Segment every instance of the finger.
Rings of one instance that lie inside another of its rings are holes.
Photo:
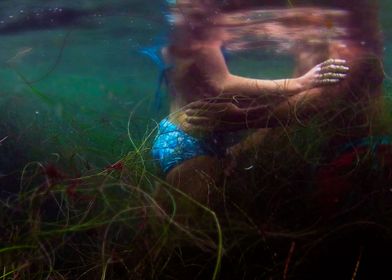
[[[184,122],[183,124],[182,122],[182,127],[186,132],[199,133],[203,133],[210,132],[214,130],[214,128],[213,126],[205,125],[197,125],[186,122]]]
[[[330,72],[335,73],[346,73],[348,72],[350,68],[346,66],[338,65],[337,65],[331,64],[333,65],[324,66],[318,69],[320,70],[317,72],[321,74]]]
[[[213,103],[202,101],[195,101],[197,102],[193,102],[184,107],[184,109],[191,109],[204,110],[208,110],[215,109],[224,108],[224,107],[226,103]]]
[[[325,61],[320,64],[321,67],[331,65],[346,65],[347,63],[347,61],[343,59],[329,59]]]
[[[206,125],[211,126],[217,123],[217,121],[207,117],[203,117],[197,116],[199,117],[187,117],[185,120],[185,122],[193,125]]]
[[[316,82],[316,85],[331,85],[339,83],[342,80],[338,79],[321,79],[323,80],[318,80],[320,81]]]
[[[184,111],[187,117],[210,117],[217,116],[221,111],[214,109],[212,110],[211,108],[207,109],[206,108],[202,108],[198,109],[188,109]]]
[[[188,117],[191,116],[204,116],[211,115],[215,112],[208,111],[210,110],[198,109],[187,109],[184,111],[185,113]]]
[[[209,104],[210,103],[208,103],[204,101],[196,101],[191,103],[190,103],[185,106],[184,109],[200,108]]]
[[[220,103],[222,104],[217,104],[202,106],[200,107],[192,106],[192,108],[188,108],[184,110],[185,114],[189,116],[210,116],[219,115],[219,114],[227,111],[234,112],[238,110],[238,109],[234,104],[230,103]]]
[[[348,70],[349,72],[349,66],[348,68],[346,60],[340,59],[329,59],[318,65],[317,73],[325,73],[329,72],[346,73]]]
[[[317,75],[317,78],[320,79],[343,79],[347,77],[347,74],[341,73],[328,72],[326,73],[325,73]]]
[[[213,105],[218,102],[217,101],[215,98],[205,98],[200,100],[194,101],[190,103],[185,106],[187,109],[188,107],[190,108],[204,106],[209,105]]]

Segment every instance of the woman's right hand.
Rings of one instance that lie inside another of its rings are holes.
[[[334,85],[340,82],[347,77],[347,75],[349,68],[346,61],[341,59],[329,59],[312,68],[312,69],[302,76],[298,78],[300,83],[303,90],[306,90],[318,87],[326,86],[330,85]]]
[[[184,108],[183,113],[185,113],[185,117],[182,121],[181,125],[183,130],[191,134],[206,133],[214,131],[234,131],[254,127],[254,123],[269,115],[270,111],[269,105],[255,104],[249,107],[239,107],[237,103],[232,100],[222,99],[218,98],[212,98],[200,100],[190,103]]]

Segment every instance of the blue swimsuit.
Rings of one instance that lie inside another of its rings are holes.
[[[205,138],[197,138],[190,135],[185,132],[166,118],[160,122],[157,135],[153,143],[152,152],[153,158],[158,161],[163,171],[167,173],[174,167],[182,163],[187,160],[203,155],[220,157],[224,156],[228,147],[236,143],[241,136],[232,138],[230,133],[215,134]]]

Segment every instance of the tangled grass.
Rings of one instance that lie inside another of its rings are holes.
[[[219,223],[214,213],[203,205],[198,205],[209,213],[215,225],[215,232],[209,234],[181,226],[173,220],[174,213],[165,213],[153,197],[155,184],[167,184],[148,170],[146,163],[141,157],[141,150],[136,150],[100,172],[73,178],[54,165],[35,162],[25,165],[21,176],[19,192],[2,199],[1,204],[1,238],[0,261],[2,270],[1,279],[138,279],[159,278],[167,262],[163,256],[174,250],[174,246],[168,244],[172,232],[178,231],[178,240],[183,235],[207,248],[215,261],[211,275],[216,278],[219,270],[222,245],[222,239]]]
[[[246,174],[238,174],[230,183],[226,183],[226,208],[218,214],[169,186],[141,163],[140,152],[134,152],[100,172],[76,178],[71,178],[55,166],[38,163],[30,163],[23,169],[19,193],[1,200],[1,238],[0,261],[2,270],[1,279],[312,279],[318,274],[320,279],[328,279],[322,275],[331,275],[326,269],[331,265],[343,271],[340,279],[371,279],[361,277],[369,266],[378,268],[390,256],[392,223],[390,181],[385,179],[387,175],[370,170],[365,158],[355,172],[361,175],[362,184],[355,187],[356,197],[346,198],[330,216],[319,212],[317,192],[309,190],[311,184],[298,179],[284,177],[285,172],[281,169],[279,178],[274,175],[255,176],[260,172],[253,172],[253,177],[248,175],[246,184],[243,183]],[[177,196],[184,197],[203,211],[199,222],[191,224],[176,221],[176,205]],[[154,196],[155,184],[165,185],[171,211],[163,210]],[[376,264],[369,256],[378,256]],[[260,163],[257,170],[267,167]],[[345,266],[339,266],[338,258]]]
[[[237,171],[225,178],[219,189],[224,206],[218,210],[202,204],[163,181],[149,158],[148,140],[137,144],[131,140],[132,150],[123,158],[101,170],[88,170],[77,176],[70,175],[63,167],[49,163],[31,162],[24,167],[20,174],[18,191],[0,199],[0,279],[387,279],[391,276],[388,261],[392,255],[392,146],[386,144],[368,145],[362,149],[351,150],[348,154],[342,153],[343,159],[323,163],[321,150],[324,143],[322,134],[327,132],[316,126],[296,127],[289,133],[285,131],[275,134],[258,150],[243,154]],[[180,199],[198,208],[196,216],[191,213],[181,213],[177,205]],[[155,193],[157,186],[164,187],[164,202],[170,206],[164,208]],[[388,127],[390,117],[389,113],[382,113],[379,122]],[[146,139],[150,139],[152,133],[146,133]]]

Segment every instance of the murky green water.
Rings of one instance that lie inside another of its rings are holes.
[[[152,165],[149,148],[155,134],[156,123],[169,113],[167,95],[160,111],[153,107],[159,70],[152,60],[139,51],[145,47],[163,45],[170,25],[163,15],[167,8],[164,0],[15,0],[1,0],[0,5],[0,255],[1,279],[269,279],[344,279],[385,279],[391,254],[391,146],[380,141],[376,153],[373,143],[355,143],[339,156],[326,163],[319,158],[326,126],[300,126],[293,137],[285,131],[276,136],[272,134],[261,148],[244,152],[239,158],[240,165],[230,159],[223,182],[215,182],[202,170],[194,169],[208,188],[207,202],[198,202],[193,193],[182,192],[160,179]],[[229,53],[228,64],[233,73],[250,77],[279,78],[291,76],[295,65],[292,56],[262,48]],[[390,19],[392,0],[381,0],[379,9],[384,42],[385,96],[392,95],[392,23]],[[311,0],[288,0],[287,5],[293,5]],[[264,3],[284,2],[277,0],[258,0]],[[385,123],[391,123],[389,109]],[[189,187],[200,187],[197,182]]]
[[[0,140],[0,169],[4,175],[21,168],[29,161],[56,161],[65,165],[71,162],[84,168],[99,168],[107,165],[124,155],[131,147],[128,135],[128,128],[132,138],[137,142],[144,138],[146,131],[151,131],[158,120],[168,112],[167,106],[158,112],[151,107],[159,70],[150,59],[140,54],[140,48],[156,43],[158,37],[164,35],[168,25],[163,16],[164,1],[94,1],[84,0],[71,4],[67,1],[9,1],[0,2],[0,94]],[[292,64],[289,58],[266,55],[261,51],[235,54],[230,60],[230,66],[233,72],[248,76],[279,77],[290,75]],[[63,23],[52,22],[50,18],[45,22],[35,22],[36,28],[29,22],[15,26],[12,30],[2,29],[5,25],[22,18],[22,14],[51,13],[60,8],[71,11],[71,21]],[[380,2],[380,18],[384,33],[385,47],[385,71],[392,74],[392,23],[389,19],[392,3],[386,0]]]

